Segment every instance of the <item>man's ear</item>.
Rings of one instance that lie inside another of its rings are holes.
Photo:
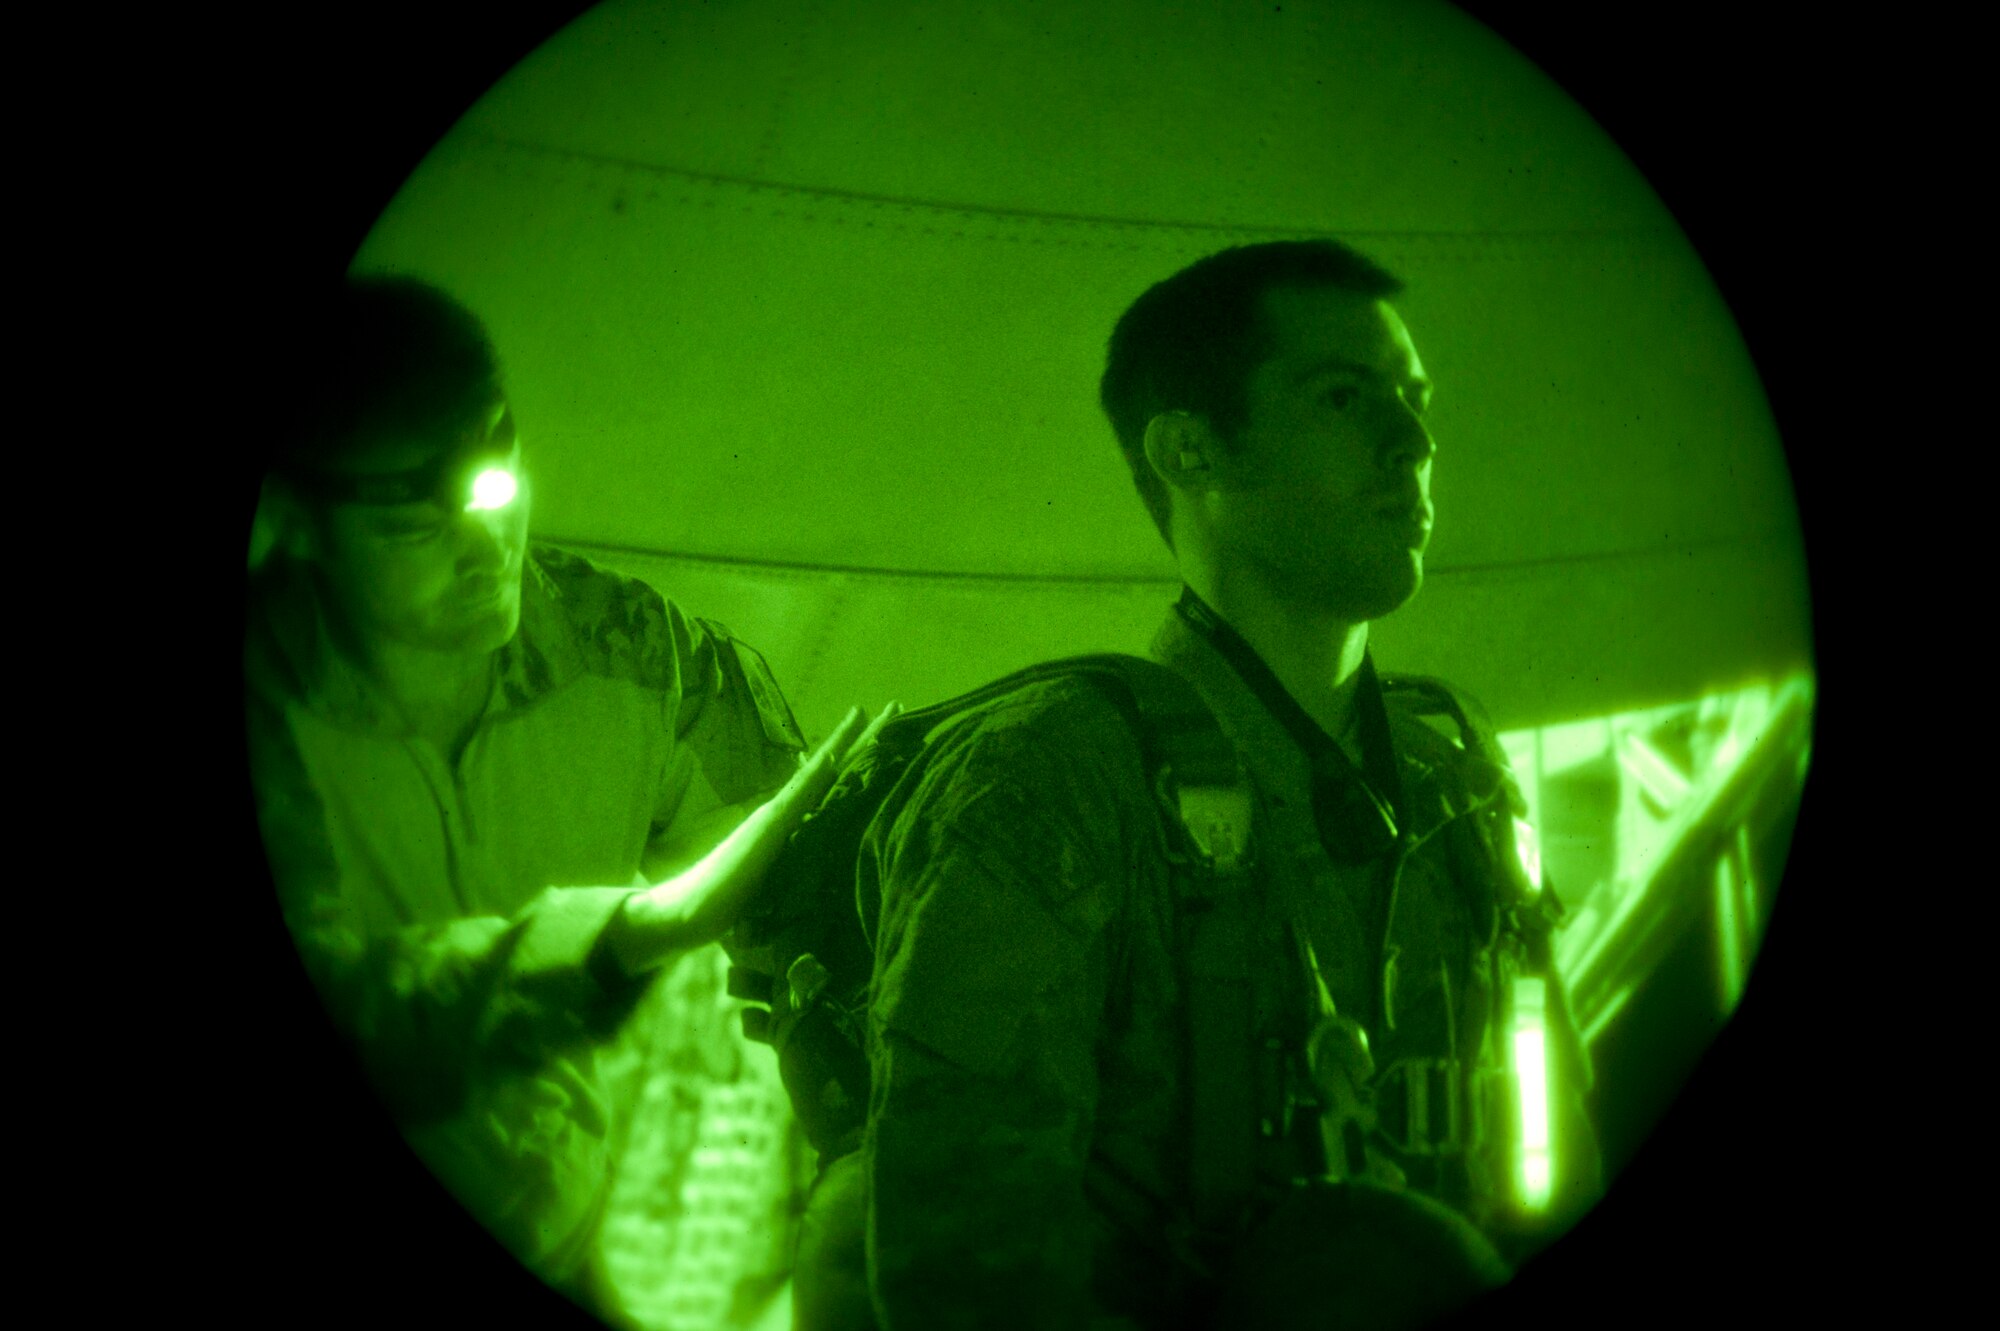
[[[248,566],[253,571],[262,567],[276,554],[302,563],[312,557],[317,545],[313,522],[300,497],[281,480],[267,476],[261,486],[249,537]]]
[[[1183,490],[1200,490],[1213,485],[1215,464],[1220,452],[1214,431],[1205,419],[1189,412],[1171,411],[1155,415],[1148,424],[1143,441],[1148,465],[1170,487]]]

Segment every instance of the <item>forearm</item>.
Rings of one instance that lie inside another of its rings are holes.
[[[807,762],[794,768],[789,779],[774,793],[714,807],[696,819],[675,824],[672,832],[647,851],[641,879],[654,880],[629,896],[609,923],[601,948],[614,972],[632,978],[665,965],[686,952],[719,941],[760,888],[797,827],[823,798],[842,759],[863,733],[864,714],[856,707]]]
[[[643,888],[659,884],[690,868],[714,850],[751,814],[777,791],[775,787],[734,803],[722,804],[696,816],[679,818],[649,845],[644,853],[641,868],[632,885]]]
[[[636,980],[664,968],[698,945],[684,905],[659,891],[660,884],[647,882],[643,872],[616,912],[609,919],[596,946],[600,964],[608,977]]]

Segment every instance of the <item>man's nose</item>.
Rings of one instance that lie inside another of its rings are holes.
[[[1436,451],[1436,446],[1422,418],[1407,403],[1397,400],[1390,408],[1384,452],[1384,464],[1393,467],[1421,467],[1431,459]]]
[[[460,574],[494,571],[504,568],[506,561],[506,543],[502,526],[494,514],[483,511],[472,511],[462,515],[456,524],[457,536],[457,569]]]

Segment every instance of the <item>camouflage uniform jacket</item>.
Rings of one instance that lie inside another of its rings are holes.
[[[1160,817],[1126,721],[1089,683],[1035,683],[952,725],[889,795],[863,846],[860,892],[881,894],[870,1037],[872,1096],[866,1140],[870,1293],[883,1328],[1154,1326],[1172,1323],[1187,1289],[1166,1237],[1185,1189],[1190,1141],[1173,897]],[[1194,684],[1237,746],[1254,791],[1256,1015],[1269,1078],[1288,1077],[1316,1013],[1290,928],[1304,929],[1336,1007],[1367,1027],[1378,1069],[1426,1057],[1471,1057],[1492,1039],[1492,978],[1478,957],[1499,924],[1491,897],[1470,887],[1462,837],[1443,830],[1467,792],[1454,788],[1455,743],[1420,720],[1391,714],[1391,733],[1412,809],[1401,863],[1337,867],[1319,840],[1304,752],[1216,650],[1175,613],[1159,635],[1152,654]],[[1413,1184],[1489,1224],[1495,1171],[1475,1156],[1469,1170],[1442,1170],[1379,1139],[1370,1146],[1407,1169]],[[1259,1168],[1270,1187],[1325,1168],[1299,1134],[1272,1124]],[[1556,1056],[1574,1087],[1588,1075],[1563,1017]]]
[[[638,882],[647,850],[723,806],[766,796],[795,772],[802,741],[762,659],[715,625],[687,617],[646,585],[539,544],[525,562],[520,629],[502,649],[489,702],[455,766],[429,742],[399,732],[365,678],[333,646],[309,577],[281,565],[254,592],[247,645],[248,740],[260,823],[287,925],[337,1025],[350,1036],[413,1146],[477,1217],[534,1270],[561,1279],[583,1260],[608,1186],[610,1115],[592,1052],[636,1006],[645,986],[625,981],[594,945],[620,903]]]

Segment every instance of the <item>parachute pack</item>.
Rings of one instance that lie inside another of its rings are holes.
[[[860,1149],[866,1124],[870,1082],[866,1037],[879,901],[858,900],[856,858],[870,823],[902,776],[922,760],[938,729],[1031,684],[1059,679],[1087,680],[1124,714],[1141,751],[1145,779],[1160,815],[1176,904],[1185,1003],[1192,1144],[1184,1221],[1197,1233],[1226,1234],[1242,1225],[1255,1190],[1260,1117],[1269,1114],[1270,1078],[1258,1076],[1251,979],[1252,794],[1233,745],[1192,685],[1163,664],[1128,655],[1099,654],[1034,665],[960,696],[900,715],[884,725],[873,744],[850,756],[820,808],[799,828],[771,873],[764,896],[742,916],[728,940],[730,994],[753,1003],[741,1013],[746,1037],[773,1046],[795,1115],[823,1162]],[[1469,756],[1498,749],[1482,717],[1470,717],[1450,690],[1432,680],[1402,676],[1382,683],[1401,710],[1452,722]]]
[[[851,757],[820,807],[799,829],[772,873],[766,897],[741,918],[729,941],[731,994],[758,1004],[743,1011],[745,1035],[774,1047],[792,1105],[810,1141],[825,1160],[858,1148],[867,1112],[869,1075],[864,1049],[877,903],[857,901],[855,863],[864,832],[897,780],[922,756],[937,728],[1035,682],[1085,679],[1123,712],[1141,748],[1147,783],[1159,806],[1187,935],[1183,940],[1196,1061],[1218,1058],[1235,1066],[1198,1069],[1194,1094],[1219,1101],[1198,1106],[1196,1122],[1240,1125],[1212,1150],[1194,1153],[1216,1177],[1248,1175],[1253,1118],[1248,943],[1239,888],[1247,870],[1252,799],[1234,748],[1193,686],[1165,666],[1134,656],[1101,653],[1031,666],[963,695],[896,717],[882,728],[875,743]],[[1218,1182],[1197,1191],[1229,1191],[1237,1185]]]

